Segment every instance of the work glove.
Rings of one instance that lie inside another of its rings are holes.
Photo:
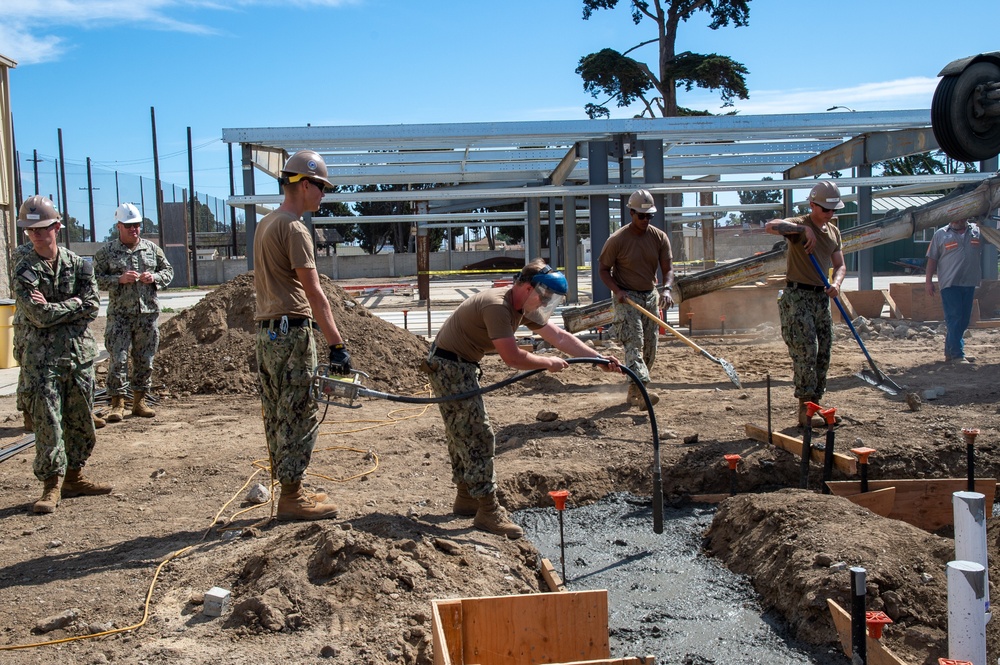
[[[658,308],[663,311],[667,310],[672,307],[674,303],[672,299],[671,293],[669,289],[664,289],[660,294],[658,304]]]
[[[348,375],[351,371],[350,355],[346,349],[344,343],[331,345],[329,348],[329,362],[330,370],[341,375]]]

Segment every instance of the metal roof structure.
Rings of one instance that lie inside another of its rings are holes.
[[[929,109],[746,116],[741,115],[565,121],[351,126],[323,126],[223,129],[223,141],[242,145],[244,195],[230,197],[229,204],[246,208],[250,238],[258,205],[279,204],[280,194],[256,195],[252,168],[276,178],[287,156],[302,148],[322,154],[334,185],[408,185],[401,191],[328,193],[324,201],[424,201],[421,211],[435,215],[425,220],[436,226],[494,224],[480,210],[523,201],[524,213],[504,217],[504,223],[527,223],[526,245],[528,257],[541,256],[539,199],[550,199],[550,225],[554,232],[559,208],[575,218],[577,206],[589,213],[594,247],[607,238],[612,208],[619,208],[618,197],[640,186],[652,192],[662,210],[653,223],[665,228],[688,215],[720,215],[730,210],[749,210],[756,206],[698,200],[693,205],[669,194],[811,188],[813,177],[856,169],[859,177],[836,178],[841,187],[859,188],[859,208],[870,215],[872,185],[901,187],[900,193],[913,194],[982,179],[983,175],[871,177],[871,165],[887,159],[936,149]],[[380,217],[378,221],[413,221],[413,215]],[[791,211],[794,194],[789,190],[784,207]],[[424,221],[417,215],[418,227],[426,233]]]

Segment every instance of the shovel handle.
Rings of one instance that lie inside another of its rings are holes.
[[[624,302],[636,309],[643,314],[677,337],[687,345],[696,350],[709,357],[711,356],[708,352],[696,343],[685,336],[666,322],[644,308],[630,299],[626,298]]]

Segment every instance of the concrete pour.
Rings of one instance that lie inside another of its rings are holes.
[[[654,534],[650,500],[619,493],[589,506],[573,508],[571,496],[564,514],[566,589],[571,590],[607,589],[609,601],[609,625],[612,657],[656,656],[656,663],[688,665],[803,665],[833,665],[848,662],[840,649],[810,646],[790,638],[781,616],[762,611],[749,580],[733,573],[702,552],[702,535],[711,523],[716,509],[704,505],[664,509],[664,533]],[[559,513],[552,508],[516,512],[515,520],[524,527],[527,536],[561,576]]]

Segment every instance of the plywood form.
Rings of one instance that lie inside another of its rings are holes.
[[[801,459],[803,444],[802,440],[791,437],[778,432],[771,432],[772,440],[774,445],[795,455]],[[852,455],[834,452],[834,467],[848,475],[857,475],[857,458]],[[745,429],[747,436],[754,440],[767,443],[769,439],[767,430],[747,422]],[[825,457],[825,450],[820,450],[814,447],[810,452],[810,458],[811,462],[822,465]],[[813,435],[813,441],[825,443],[825,432],[819,436]],[[860,493],[860,488],[858,491],[853,493]]]
[[[843,496],[857,505],[861,506],[882,517],[888,517],[891,513],[893,509],[895,501],[895,486],[856,494],[847,495]]]
[[[679,321],[681,330],[688,327],[689,313],[692,331],[718,330],[722,328],[722,317],[726,317],[724,326],[727,331],[754,328],[766,322],[776,326],[780,324],[777,306],[778,290],[784,287],[784,281],[770,281],[761,285],[741,285],[720,290],[683,301],[679,305]]]
[[[852,305],[857,314],[868,319],[880,318],[886,303],[887,290],[866,290],[847,292],[843,294]]]
[[[447,601],[433,601],[434,665],[527,665],[531,663],[569,663],[610,658],[607,595],[605,590],[474,598]]]
[[[893,486],[896,490],[894,507],[887,517],[900,520],[931,532],[953,523],[953,513],[952,494],[957,491],[965,491],[967,487],[967,478],[948,478],[946,479],[915,479],[875,480],[869,481],[869,490],[876,490]],[[860,481],[833,481],[826,484],[833,494],[840,496],[854,495],[860,493]],[[996,479],[976,479],[975,484],[976,491],[985,495],[986,506],[992,506],[996,489]]]

